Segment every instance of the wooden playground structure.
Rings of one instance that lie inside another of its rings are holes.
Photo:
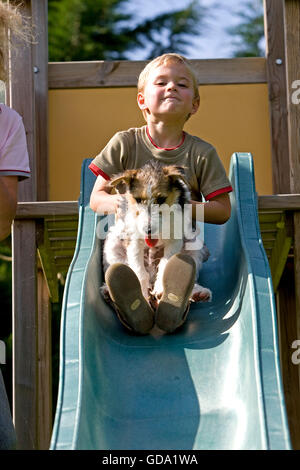
[[[38,39],[36,43],[26,47],[11,59],[11,77],[7,103],[22,115],[26,129],[32,177],[19,185],[19,202],[12,233],[13,247],[13,414],[19,449],[49,449],[52,425],[50,302],[58,301],[58,273],[66,273],[74,252],[78,216],[77,201],[49,201],[48,112],[48,90],[99,88],[134,88],[140,71],[146,63],[141,61],[105,62],[48,63],[47,0],[24,0],[24,12],[38,28]],[[265,16],[266,58],[192,60],[201,86],[209,85],[248,84],[264,83],[268,86],[273,194],[258,197],[258,207],[263,242],[269,259],[277,305],[282,374],[292,443],[295,449],[300,449],[300,366],[292,363],[292,342],[300,337],[300,106],[291,99],[294,83],[300,79],[300,2],[296,0],[264,0]]]

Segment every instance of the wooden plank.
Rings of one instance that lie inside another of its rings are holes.
[[[300,450],[300,390],[298,376],[297,365],[293,364],[291,358],[294,351],[291,346],[295,339],[296,325],[296,311],[295,302],[294,279],[294,273],[293,260],[288,260],[282,277],[276,297],[277,303],[277,310],[279,330],[281,368],[285,398],[286,407],[290,433],[293,449]]]
[[[51,297],[52,302],[58,302],[58,288],[57,273],[54,264],[53,254],[50,247],[47,230],[47,226],[45,225],[44,221],[37,221],[37,246],[40,262],[46,281],[48,289],[48,297]]]
[[[38,268],[38,356],[38,391],[39,399],[37,404],[38,408],[39,429],[38,436],[38,448],[41,450],[47,450],[49,449],[52,430],[52,367],[51,344],[51,314],[48,289],[44,274],[42,270]]]
[[[292,95],[295,90],[293,86],[296,81],[299,80],[300,64],[300,36],[299,32],[300,18],[300,4],[299,0],[284,0],[285,30],[285,54],[286,64],[287,86],[288,127],[289,143],[290,175],[290,184],[292,193],[300,193],[300,161],[299,157],[300,153],[300,105],[292,99]],[[296,316],[296,321],[297,329],[295,333],[295,339],[300,339],[300,212],[294,212],[294,262],[295,284]],[[300,384],[300,367],[298,364],[298,379]]]
[[[288,231],[286,227],[286,222],[285,217],[286,216],[282,215],[281,221],[277,223],[277,231],[275,240],[271,255],[270,264],[274,292],[276,292],[284,269],[291,246],[292,242],[292,238],[288,235]],[[263,239],[264,244],[266,239]]]
[[[300,210],[300,194],[278,194],[276,195],[258,196],[258,209],[261,210],[296,210],[294,211]]]
[[[37,197],[36,157],[35,124],[35,106],[34,85],[32,51],[31,44],[22,44],[21,41],[16,40],[18,44],[18,51],[12,51],[11,66],[11,80],[9,88],[9,104],[22,116],[26,133],[31,172],[31,177],[19,183],[18,201],[35,201]],[[20,6],[20,10],[25,17],[32,18],[31,0],[24,0]],[[15,3],[20,4],[17,0]]]
[[[18,203],[17,207],[17,211],[16,218],[19,219],[42,218],[47,216],[70,215],[78,215],[78,201],[45,201],[43,202],[38,202]]]
[[[52,89],[108,87],[135,87],[137,84],[137,78],[147,62],[143,61],[92,61],[90,62],[57,62],[49,63],[49,88]],[[191,60],[192,65],[196,73],[199,85],[225,84],[246,83],[266,83],[266,62],[265,58],[236,58],[234,59],[217,59]]]
[[[41,201],[37,202],[18,202],[16,218],[18,219],[25,218],[42,218],[47,216],[70,215],[78,215],[78,201]],[[267,210],[273,211],[280,210],[278,211],[289,210],[300,210],[300,194],[283,194],[279,195],[270,195],[258,196],[258,208],[260,211]]]
[[[35,29],[36,43],[33,44],[32,48],[34,72],[34,87],[35,109],[35,146],[36,154],[35,158],[36,164],[36,172],[37,200],[48,200],[48,7],[48,0],[32,0],[32,19]]]
[[[265,24],[266,52],[267,63],[266,64],[270,111],[271,133],[272,163],[273,192],[278,193],[290,193],[290,174],[288,150],[288,126],[287,119],[286,82],[285,59],[284,36],[284,19],[283,4],[282,0],[264,0]]]
[[[299,75],[300,71],[300,56],[299,52],[300,48],[300,36],[299,32],[300,18],[300,4],[298,0],[285,0],[285,11],[286,33],[285,42],[286,40],[286,63],[287,85],[288,121],[289,143],[289,147],[291,174],[291,193],[300,193],[300,161],[299,157],[300,153],[300,136],[299,132],[300,126],[300,107],[298,102],[294,101],[293,94],[295,91],[294,83],[300,79]]]
[[[38,400],[37,367],[37,309],[36,262],[36,230],[34,221],[14,220],[13,225],[12,250],[13,263],[12,267],[13,273],[13,417],[16,430],[18,449],[38,449],[38,425],[37,404]]]
[[[34,220],[16,220],[14,224],[15,228],[13,232],[14,260],[14,285],[13,304],[14,326],[13,334],[14,344],[14,416],[18,442],[18,446],[22,449],[35,449],[39,447],[40,438],[44,441],[47,432],[45,417],[40,411],[48,407],[50,403],[43,403],[46,397],[45,390],[39,391],[39,384],[45,384],[48,371],[47,364],[50,358],[46,360],[44,355],[38,364],[38,330],[36,251],[36,229]],[[21,3],[17,1],[23,16],[28,18],[34,26],[37,35],[35,44],[22,45],[19,40],[17,52],[13,51],[11,62],[10,105],[22,115],[26,133],[31,172],[31,177],[19,183],[18,201],[36,201],[38,197],[44,199],[47,195],[47,144],[47,97],[48,93],[47,78],[47,39],[46,35],[47,21],[47,0],[25,0]],[[41,343],[46,344],[46,336],[39,338]],[[40,70],[40,75],[34,74],[34,66]],[[45,333],[44,329],[39,331]]]

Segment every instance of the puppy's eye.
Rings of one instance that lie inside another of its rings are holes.
[[[161,196],[157,197],[157,204],[160,205],[164,204],[165,203],[167,198],[164,196]]]
[[[138,197],[136,197],[135,200],[137,204],[143,203],[142,202],[142,198]]]

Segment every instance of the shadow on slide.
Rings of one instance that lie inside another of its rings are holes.
[[[124,329],[109,306],[101,298],[99,288],[102,283],[101,260],[101,244],[98,236],[99,218],[89,209],[89,197],[95,178],[88,168],[89,160],[83,161],[77,244],[66,282],[62,311],[59,391],[51,449],[157,449],[190,449],[290,449],[290,441],[280,374],[275,307],[270,272],[259,229],[252,157],[246,153],[232,155],[230,177],[235,191],[231,194],[232,216],[224,226],[205,225],[205,240],[211,255],[200,274],[200,283],[213,291],[213,302],[206,304],[193,304],[186,324],[174,334],[168,335],[154,329],[149,336],[135,336]]]

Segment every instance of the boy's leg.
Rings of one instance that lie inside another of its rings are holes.
[[[123,325],[137,333],[142,334],[146,334],[152,329],[154,322],[154,313],[143,295],[140,282],[132,269],[128,266],[121,263],[115,263],[108,268],[105,274],[105,279],[108,289],[110,297],[113,303],[118,316]]]
[[[196,266],[195,262],[191,256],[179,253],[172,256],[166,265],[163,277],[163,293],[157,309],[155,318],[156,324],[159,328],[169,333],[172,332],[184,323],[188,313],[190,304],[190,296],[192,292],[195,281],[196,273]]]

